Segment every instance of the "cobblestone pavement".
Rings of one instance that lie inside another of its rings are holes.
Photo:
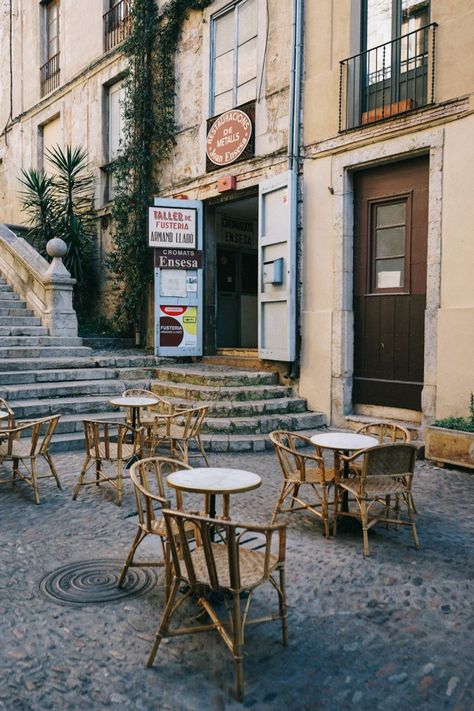
[[[35,506],[31,489],[25,483],[0,488],[0,610],[2,618],[0,653],[0,709],[10,711],[127,709],[145,711],[255,708],[259,711],[286,709],[409,709],[467,711],[473,708],[473,640],[472,597],[474,522],[472,507],[474,477],[465,471],[443,470],[419,461],[415,489],[421,550],[414,550],[409,529],[390,530],[380,527],[370,534],[371,557],[363,559],[361,534],[342,532],[334,539],[324,540],[319,522],[307,512],[288,515],[287,567],[290,644],[281,646],[279,623],[250,627],[246,635],[245,698],[243,706],[234,700],[233,662],[221,640],[213,634],[170,639],[161,645],[152,671],[144,666],[163,607],[162,569],[158,574],[158,583],[148,594],[112,603],[89,605],[58,605],[39,594],[39,583],[45,574],[71,562],[106,558],[123,560],[135,531],[134,502],[129,481],[123,509],[116,507],[107,487],[84,487],[75,503],[70,495],[82,461],[80,453],[55,456],[64,490],[57,490],[52,479],[41,481],[42,504]],[[234,519],[268,521],[281,477],[273,453],[211,456],[211,464],[249,469],[263,475],[262,488],[230,499]],[[268,585],[256,592],[254,612],[276,603],[275,591]],[[182,614],[189,617],[194,608],[190,600]]]

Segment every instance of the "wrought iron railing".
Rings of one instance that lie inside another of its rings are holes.
[[[130,4],[129,0],[121,0],[116,4],[107,12],[103,15],[104,37],[104,46],[106,52],[122,42],[130,33],[131,25]]]
[[[385,43],[340,61],[339,98],[339,131],[347,130],[380,121],[434,103],[435,75],[436,23],[432,23]]]
[[[60,56],[59,52],[54,55],[44,64],[40,68],[40,80],[41,96],[44,96],[58,87],[60,83],[60,64],[59,62]]]

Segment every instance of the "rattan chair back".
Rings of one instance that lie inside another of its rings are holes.
[[[373,422],[361,426],[356,433],[376,437],[380,444],[387,443],[409,443],[411,438],[409,431],[401,425],[384,422]]]
[[[83,422],[86,446],[86,451],[94,458],[98,460],[115,461],[129,458],[132,456],[140,454],[143,446],[143,431],[139,429],[135,429],[128,424],[99,420],[84,420]]]
[[[151,448],[154,450],[162,444],[169,445],[172,458],[179,458],[188,463],[189,453],[189,445],[192,440],[196,443],[200,453],[208,467],[208,462],[201,439],[201,431],[206,415],[208,408],[206,405],[201,407],[191,408],[180,410],[176,410],[173,414],[162,417],[158,416],[154,418],[151,437]]]
[[[170,508],[170,501],[165,483],[166,477],[173,472],[184,469],[192,468],[181,461],[163,457],[150,457],[134,463],[130,469],[130,476],[132,480],[137,506],[137,512],[140,526],[150,533],[154,533],[156,520],[161,517],[161,508]],[[176,489],[176,508],[182,508],[182,492]]]
[[[319,448],[316,448],[309,438],[303,435],[287,431],[274,431],[268,435],[273,444],[280,464],[283,477],[286,479],[298,480],[302,483],[307,480],[307,465],[310,464],[313,466],[317,465],[321,472],[324,481],[325,478],[325,464]],[[305,447],[311,447],[311,449],[302,449]]]

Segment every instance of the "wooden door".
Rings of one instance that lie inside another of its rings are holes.
[[[420,410],[424,371],[424,315],[426,303],[426,273],[429,163],[427,156],[355,173],[354,299],[355,334],[353,400],[354,404],[366,404]]]

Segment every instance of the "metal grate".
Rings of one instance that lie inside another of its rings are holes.
[[[59,61],[60,57],[60,52],[52,56],[45,64],[40,67],[40,78],[41,96],[44,96],[58,87],[60,83],[60,65]]]
[[[155,571],[145,568],[132,567],[128,570],[124,585],[120,589],[117,583],[125,560],[98,559],[96,560],[79,561],[64,566],[46,575],[40,582],[40,591],[45,598],[58,604],[97,604],[116,601],[145,594],[156,585],[157,579]]]
[[[339,96],[339,132],[370,124],[434,103],[436,22],[418,29],[346,59],[340,61]]]
[[[104,47],[106,52],[120,43],[130,34],[131,28],[131,23],[130,4],[129,0],[120,0],[103,16],[104,36]]]

